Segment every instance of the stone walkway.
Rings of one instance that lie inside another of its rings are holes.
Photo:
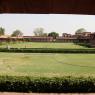
[[[81,94],[75,93],[65,93],[67,94],[59,93],[20,93],[8,92],[0,92],[0,95],[95,95],[95,93],[79,93]]]

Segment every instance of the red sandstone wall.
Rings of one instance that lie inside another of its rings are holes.
[[[0,0],[0,12],[3,13],[1,12],[6,13],[58,13],[73,14],[95,14],[95,0]]]

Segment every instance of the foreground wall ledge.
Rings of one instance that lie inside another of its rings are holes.
[[[39,13],[43,14],[45,13],[64,14],[86,14],[95,15],[95,0],[0,0],[0,13],[34,13],[39,14]]]

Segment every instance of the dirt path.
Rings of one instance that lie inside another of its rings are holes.
[[[69,93],[65,94],[59,93],[61,94],[57,93],[20,93],[8,92],[0,92],[0,95],[95,95],[95,93],[84,93],[86,94],[82,93],[78,94],[79,93]]]

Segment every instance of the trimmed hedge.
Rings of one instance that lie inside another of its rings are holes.
[[[87,48],[91,48],[91,47],[90,43],[75,43],[73,44],[83,46]]]
[[[73,92],[71,93],[76,92],[95,92],[95,78],[89,77],[86,78],[82,77],[72,77],[68,76],[67,78],[67,76],[58,78],[59,77],[48,78],[44,77],[40,77],[36,78],[38,77],[33,78],[35,77],[23,76],[0,76],[0,91],[8,91],[15,92],[13,91],[18,92],[41,92],[45,93],[43,92],[47,93],[46,92],[50,93],[51,92],[56,93],[60,93],[65,92],[63,93],[69,92],[67,93],[71,92],[69,93]]]
[[[4,48],[0,48],[0,52],[10,52],[23,53],[95,53],[95,49],[67,49],[53,48],[9,48],[11,49]]]

